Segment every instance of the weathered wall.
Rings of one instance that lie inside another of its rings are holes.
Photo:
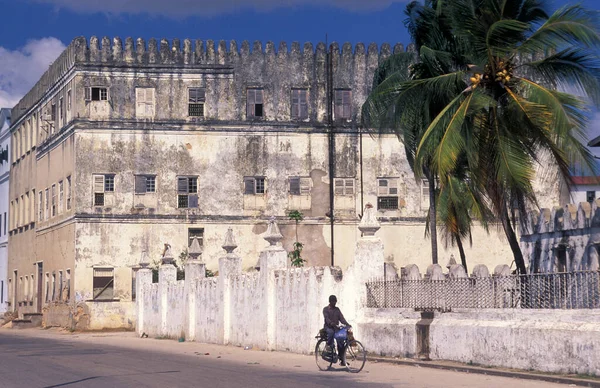
[[[552,209],[542,208],[539,212],[533,211],[526,215],[521,233],[521,249],[529,265],[529,271],[533,273],[542,272],[562,272],[588,270],[596,270],[600,268],[599,262],[600,234],[600,200],[596,200],[592,203],[582,202],[577,205],[573,204],[568,204],[563,207],[556,207]]]
[[[8,289],[8,231],[9,227],[8,222],[8,216],[10,199],[9,192],[9,173],[11,162],[11,154],[12,150],[11,143],[11,137],[9,129],[10,123],[10,109],[0,109],[0,155],[5,155],[5,158],[0,158],[0,314],[4,313],[7,309],[7,304],[9,300]]]
[[[193,271],[198,277],[186,276],[186,281],[174,281],[174,266],[168,264],[160,267],[160,274],[171,274],[152,285],[150,270],[142,269],[139,273],[137,312],[137,331],[151,336],[178,338],[182,336],[195,341],[226,344],[309,354],[313,349],[314,337],[322,326],[322,309],[331,293],[338,295],[341,310],[353,326],[356,338],[364,344],[370,354],[406,357],[425,357],[491,366],[565,373],[579,373],[596,375],[600,373],[600,312],[595,310],[455,309],[450,312],[433,314],[430,322],[424,322],[422,314],[411,309],[366,309],[364,282],[376,275],[384,264],[384,250],[380,239],[371,235],[379,228],[372,209],[359,225],[365,236],[356,243],[353,263],[343,275],[338,267],[285,268],[284,252],[279,245],[281,237],[272,223],[265,237],[275,241],[261,252],[259,272],[242,272],[234,253],[220,259],[220,267],[224,274],[214,278],[203,278],[203,272]],[[419,329],[424,323],[428,324],[428,330]],[[193,317],[190,326],[185,317]],[[203,264],[194,264],[202,271]],[[473,271],[480,277],[481,269]],[[193,293],[195,298],[189,299],[188,293]]]
[[[502,367],[558,373],[573,373],[595,375],[600,375],[600,311],[523,310],[457,310],[451,313],[440,314],[433,321],[430,327],[430,358]]]

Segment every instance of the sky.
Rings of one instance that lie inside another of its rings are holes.
[[[178,38],[249,41],[274,41],[277,48],[280,41],[290,42],[295,41],[316,43],[322,41],[377,43],[409,43],[409,36],[403,25],[405,7],[408,0],[0,0],[0,107],[12,107],[35,83],[52,62],[75,37],[108,36],[151,38]],[[600,10],[600,0],[574,0],[591,9]],[[573,0],[549,0],[551,11]],[[600,135],[600,115],[597,123],[590,138]]]

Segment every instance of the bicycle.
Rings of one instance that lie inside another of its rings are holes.
[[[357,373],[362,370],[366,362],[366,351],[364,347],[359,341],[355,340],[351,328],[343,327],[335,334],[335,338],[344,340],[342,342],[345,355],[346,368],[349,373]],[[334,346],[327,352],[327,332],[322,328],[319,333],[315,338],[318,339],[315,349],[315,357],[318,368],[323,371],[331,369],[331,366],[339,361],[339,356],[337,352],[337,348],[334,340]]]

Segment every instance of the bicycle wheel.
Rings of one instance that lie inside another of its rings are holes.
[[[360,372],[363,368],[366,362],[366,351],[363,345],[358,341],[353,341],[351,346],[350,343],[346,349],[346,367],[348,371],[352,373],[356,373]]]
[[[333,357],[333,353],[327,353],[326,350],[327,340],[319,340],[316,345],[315,350],[315,357],[316,363],[319,369],[323,371],[330,369],[332,363]]]

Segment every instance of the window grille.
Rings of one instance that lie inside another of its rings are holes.
[[[107,101],[108,99],[108,89],[104,87],[89,87],[85,89],[85,100],[88,101]]]
[[[189,96],[188,97],[188,116],[203,117],[204,115],[205,93],[205,88],[190,88],[188,91]]]

